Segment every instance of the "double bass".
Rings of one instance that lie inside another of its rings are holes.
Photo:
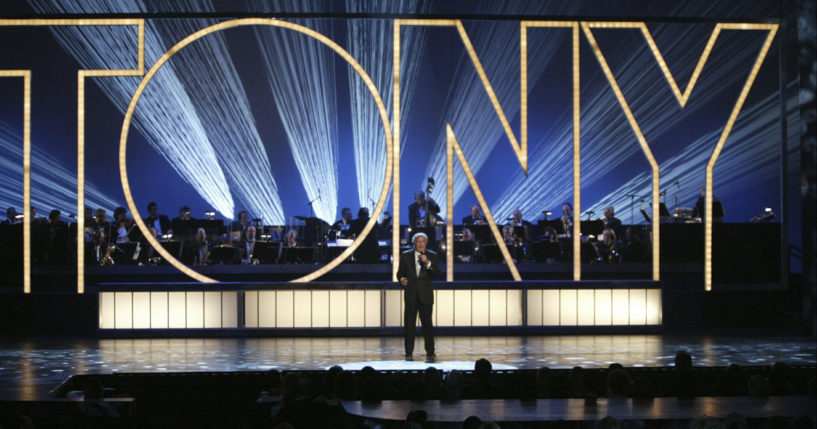
[[[433,203],[436,207],[436,203],[432,199],[430,203],[430,196],[434,188],[435,184],[435,179],[432,177],[428,177],[427,182],[426,193],[426,197],[424,201],[423,209],[425,216],[422,220],[422,227],[434,227],[443,224],[442,219],[433,212],[429,210],[429,205]]]

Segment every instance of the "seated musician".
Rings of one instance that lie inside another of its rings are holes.
[[[481,213],[480,208],[477,204],[470,206],[470,215],[463,218],[461,223],[464,225],[472,225],[470,224],[478,225],[482,225],[487,224],[485,217]]]
[[[284,246],[289,247],[299,247],[297,240],[298,231],[294,229],[291,229],[287,232],[286,237],[284,242]]]
[[[515,234],[513,226],[509,225],[505,225],[502,230],[503,240],[509,251],[514,262],[516,262],[519,260],[522,253],[521,245],[521,241]]]
[[[541,236],[541,241],[553,242],[557,242],[558,241],[557,232],[553,227],[548,226],[544,228],[544,229]]]
[[[440,212],[440,208],[434,200],[430,197],[426,198],[426,194],[422,191],[418,191],[414,193],[415,202],[410,205],[408,209],[409,223],[410,228],[434,226],[437,219],[436,214]],[[430,242],[434,241],[434,237],[429,236]],[[431,248],[431,243],[429,245]]]
[[[524,235],[519,238],[526,242],[531,241],[531,234],[536,234],[532,229],[532,224],[528,221],[523,219],[523,215],[520,209],[515,209],[512,214],[512,219],[510,225],[514,227],[521,227]]]
[[[618,246],[615,231],[612,229],[608,228],[603,230],[602,240],[598,241],[593,241],[591,242],[596,252],[598,262],[619,262],[619,257]]]
[[[510,225],[505,225],[502,230],[503,240],[507,246],[513,246],[517,244],[517,237],[515,236],[513,227]]]
[[[717,223],[722,222],[725,211],[723,209],[723,205],[721,201],[717,196],[713,195],[712,197],[713,215],[713,222]],[[693,217],[699,218],[703,220],[705,217],[705,188],[702,188],[700,196],[696,202],[695,207],[693,211]],[[716,210],[716,206],[720,208],[720,210]]]
[[[53,265],[61,265],[66,263],[68,259],[68,232],[69,226],[66,222],[62,220],[61,211],[54,209],[49,214],[47,223],[48,239],[48,244],[46,250],[46,263]]]
[[[246,231],[250,228],[254,228],[249,220],[249,215],[247,211],[243,210],[238,213],[238,220],[232,222],[230,228],[230,242],[239,242],[243,240],[246,235]]]
[[[469,228],[465,228],[462,230],[462,234],[459,241],[466,242],[473,242],[474,246],[474,252],[477,252],[479,250],[478,246],[479,246],[478,242],[475,240],[472,232]],[[460,254],[456,256],[460,262],[467,263],[473,262],[474,256],[470,254]]]
[[[115,243],[127,243],[133,241],[133,234],[136,229],[133,221],[127,218],[127,210],[123,207],[117,207],[114,211],[114,221],[109,226],[110,234],[108,234],[112,239],[115,235]]]
[[[204,228],[198,228],[194,237],[191,248],[194,256],[193,260],[194,265],[206,265],[209,258],[209,245],[206,232]]]
[[[621,245],[620,251],[621,257],[621,262],[627,263],[638,262],[644,262],[644,247],[638,235],[638,231],[636,228],[631,226],[626,229],[626,236]]]
[[[561,218],[562,223],[565,231],[565,235],[568,237],[572,236],[573,232],[573,218],[574,216],[572,204],[565,202],[562,207],[563,216]]]
[[[89,207],[85,207],[85,214],[84,237],[85,243],[93,243],[94,232],[98,229],[96,221],[93,215],[93,210]],[[70,237],[77,237],[77,233],[76,229],[78,224],[72,223],[70,227]]]
[[[6,224],[11,225],[19,222],[17,218],[18,213],[14,207],[10,207],[8,208],[7,209],[7,218],[4,222],[4,224]]]
[[[256,264],[259,262],[253,258],[253,253],[256,241],[256,230],[254,226],[251,225],[246,228],[239,242],[239,251],[241,255],[242,264]]]
[[[353,233],[351,230],[353,218],[351,209],[347,207],[344,207],[341,212],[341,218],[336,222],[332,225],[332,229],[337,233],[338,238],[352,238]]]
[[[527,226],[528,228],[532,224],[528,221],[523,219],[523,215],[521,211],[522,210],[517,209],[513,211],[511,225],[515,227],[518,226]]]
[[[144,219],[145,224],[147,225],[154,237],[161,237],[167,234],[172,234],[172,227],[169,218],[165,215],[160,215],[158,212],[158,205],[154,202],[150,202],[147,207],[149,213],[148,217]]]
[[[622,221],[614,216],[614,208],[610,205],[604,207],[604,228],[613,230],[616,235],[616,237],[620,237],[622,234]]]
[[[355,260],[360,263],[377,263],[380,259],[380,254],[377,236],[380,225],[375,223],[373,228],[354,253]],[[358,212],[358,217],[352,222],[350,230],[354,237],[358,237],[361,233],[370,219],[369,210],[365,207],[361,207]]]
[[[179,210],[179,216],[171,220],[171,225],[174,235],[174,239],[186,242],[192,242],[197,233],[194,229],[194,220],[191,214],[191,209],[187,206],[182,206]]]
[[[105,209],[101,208],[97,208],[95,212],[94,217],[95,228],[98,230],[104,230],[102,231],[108,230],[109,223],[107,219],[107,214]]]

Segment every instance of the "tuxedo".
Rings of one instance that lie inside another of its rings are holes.
[[[168,233],[172,228],[170,220],[166,215],[158,215],[158,218],[149,217],[142,219],[148,228],[155,227],[156,222],[158,219],[159,226],[162,231],[157,231],[157,235],[164,235]]]
[[[405,343],[405,351],[407,356],[413,353],[415,338],[416,318],[419,311],[425,344],[426,356],[435,356],[432,319],[433,303],[434,298],[433,291],[432,279],[439,271],[439,256],[436,252],[427,249],[425,253],[430,261],[427,265],[419,262],[419,254],[412,249],[401,254],[397,273],[397,279],[405,277],[409,280],[404,289],[404,296],[405,308],[404,315]]]
[[[462,223],[463,225],[482,224],[487,224],[487,221],[485,217],[473,217],[472,215],[468,215],[462,219]]]

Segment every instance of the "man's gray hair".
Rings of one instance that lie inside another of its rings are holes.
[[[426,239],[426,241],[428,241],[428,237],[425,233],[421,232],[416,232],[412,237],[412,243],[415,243],[417,238],[422,237]]]

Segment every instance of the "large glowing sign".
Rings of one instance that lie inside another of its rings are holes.
[[[0,26],[136,26],[137,68],[122,70],[78,70],[77,143],[78,161],[77,184],[77,217],[78,231],[84,228],[84,203],[85,77],[144,76],[133,95],[122,126],[119,155],[120,175],[127,203],[136,223],[148,241],[160,255],[185,274],[201,282],[216,282],[179,262],[153,239],[139,213],[131,195],[127,172],[126,151],[130,123],[141,94],[159,69],[178,51],[208,34],[239,26],[272,26],[297,32],[321,42],[343,58],[361,77],[375,101],[384,130],[387,155],[386,169],[380,196],[371,218],[355,242],[330,263],[292,282],[308,282],[324,275],[350,256],[371,231],[388,198],[388,189],[393,179],[393,252],[395,264],[399,260],[400,178],[400,133],[400,42],[401,28],[407,26],[446,26],[455,28],[469,56],[523,172],[528,170],[528,129],[527,34],[531,28],[563,28],[572,30],[573,138],[573,195],[574,217],[572,236],[574,280],[581,280],[580,229],[581,201],[579,28],[581,28],[618,100],[652,171],[652,201],[659,201],[660,168],[595,38],[592,28],[640,30],[681,107],[685,107],[719,34],[724,30],[768,31],[767,35],[713,151],[706,168],[706,189],[704,285],[710,291],[712,283],[712,201],[713,169],[777,32],[778,24],[729,23],[716,25],[700,57],[690,80],[682,93],[644,22],[520,21],[520,139],[516,137],[461,21],[453,19],[394,20],[393,32],[393,113],[391,126],[379,92],[365,70],[349,53],[328,37],[309,28],[282,20],[249,18],[225,21],[202,29],[182,39],[156,61],[146,74],[144,62],[144,19],[62,19],[0,20]],[[448,123],[446,130],[448,209],[446,246],[447,280],[453,280],[453,178],[454,156],[458,159],[484,212],[513,278],[521,279],[456,137],[456,131]],[[23,115],[23,213],[30,213],[30,94],[32,79],[31,70],[0,70],[0,77],[22,77],[24,86]],[[29,294],[31,285],[30,234],[30,218],[26,216],[23,223],[24,249],[24,292]],[[652,224],[652,278],[660,281],[659,223]],[[77,292],[84,293],[84,253],[81,240],[77,245]],[[653,219],[659,219],[659,204],[653,204]]]

